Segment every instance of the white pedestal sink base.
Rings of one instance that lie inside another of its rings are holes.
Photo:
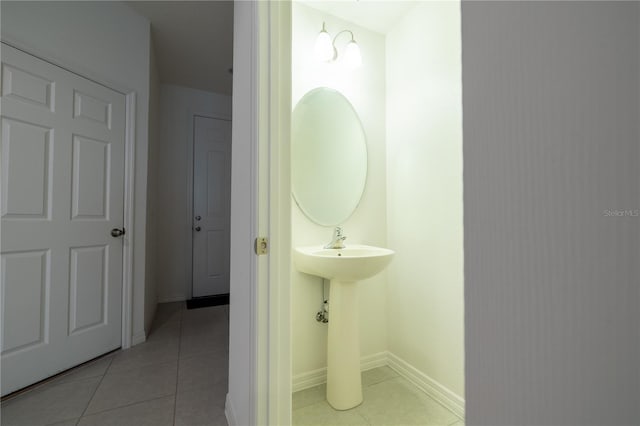
[[[351,245],[341,249],[326,249],[322,246],[299,247],[294,250],[293,256],[297,269],[301,272],[330,279],[329,323],[327,353],[327,400],[332,407],[338,410],[347,410],[357,406],[363,402],[362,393],[359,338],[358,281],[374,276],[383,270],[390,262],[394,254],[393,250],[363,245]]]
[[[327,363],[327,400],[332,407],[338,410],[346,410],[357,406],[363,402],[360,365],[359,328],[359,322],[357,282],[350,282],[330,280],[330,289]]]

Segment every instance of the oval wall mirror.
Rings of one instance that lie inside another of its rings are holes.
[[[365,134],[359,118],[351,103],[339,91],[322,87],[311,90],[305,94],[294,109],[292,117],[291,153],[292,175],[292,190],[295,201],[307,217],[317,224],[328,226],[336,226],[348,219],[358,206],[364,190],[367,176],[367,150]]]

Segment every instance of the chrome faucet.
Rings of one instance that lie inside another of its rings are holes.
[[[344,241],[347,237],[342,234],[342,228],[340,227],[336,227],[334,231],[334,234],[331,242],[324,246],[325,249],[341,249],[345,248]]]

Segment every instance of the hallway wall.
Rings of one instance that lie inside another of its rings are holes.
[[[152,39],[151,38],[149,65],[150,72],[149,89],[149,146],[148,153],[147,202],[146,243],[147,252],[146,257],[145,296],[145,330],[150,331],[158,302],[157,245],[158,234],[157,221],[157,198],[159,193],[158,182],[158,156],[160,132],[160,78]]]
[[[161,84],[160,107],[161,127],[159,140],[157,185],[159,190],[155,207],[157,218],[157,254],[158,302],[165,302],[185,300],[190,297],[190,285],[186,281],[186,274],[192,267],[185,254],[189,250],[187,236],[191,231],[192,218],[187,216],[187,182],[188,178],[187,161],[187,144],[192,124],[192,114],[231,119],[231,96],[212,93],[185,87]]]

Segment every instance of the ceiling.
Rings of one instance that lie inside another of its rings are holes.
[[[385,34],[390,31],[393,27],[410,9],[416,5],[417,1],[385,0],[301,0],[301,3],[313,8],[332,15],[360,26],[381,34]]]
[[[151,32],[161,83],[184,86],[207,91],[231,95],[232,91],[232,76],[229,71],[233,63],[233,1],[127,1],[128,5],[141,15],[147,18],[151,24]]]
[[[232,75],[229,71],[233,63],[233,2],[217,0],[205,1],[127,1],[128,5],[151,22],[151,31],[161,83],[178,85],[218,93],[232,95]],[[416,1],[382,0],[301,0],[301,2],[311,7],[382,34],[386,34],[416,3]]]

